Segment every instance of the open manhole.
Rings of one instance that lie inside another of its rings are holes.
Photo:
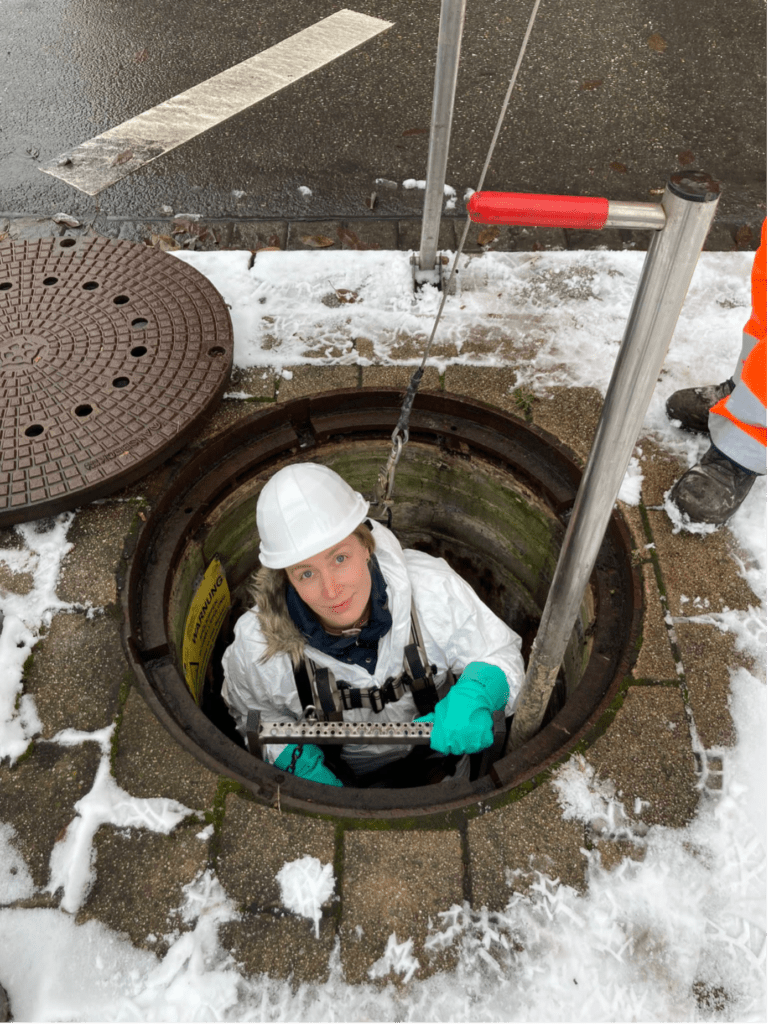
[[[239,744],[221,699],[221,657],[237,617],[249,607],[245,583],[258,565],[254,502],[264,484],[276,470],[291,462],[315,461],[333,468],[364,495],[370,495],[399,412],[401,395],[397,390],[355,389],[308,397],[249,416],[218,436],[183,469],[152,513],[136,541],[122,586],[125,649],[148,703],[173,736],[208,767],[236,779],[260,799],[272,803],[279,792],[282,806],[346,817],[390,817],[423,815],[466,808],[527,782],[589,736],[616,695],[632,664],[642,609],[641,579],[631,565],[629,534],[619,513],[613,514],[565,658],[559,697],[551,708],[551,721],[523,747],[497,761],[489,773],[473,781],[449,780],[440,785],[406,789],[335,788],[307,782],[264,763]],[[398,467],[392,525],[402,545],[445,557],[493,610],[523,636],[525,656],[535,634],[581,474],[566,449],[540,430],[511,416],[459,397],[430,392],[417,395],[410,422],[410,438]],[[184,668],[184,632],[191,622],[210,633],[198,666]]]
[[[97,237],[64,238],[0,244],[0,525],[5,526],[61,512],[105,495],[140,478],[184,445],[219,404],[231,371],[233,339],[226,303],[203,275],[169,254],[144,246]]]

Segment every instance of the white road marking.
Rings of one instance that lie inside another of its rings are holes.
[[[348,10],[343,9],[254,56],[55,158],[40,169],[90,195],[94,195],[156,158],[300,79],[390,28],[393,23]]]

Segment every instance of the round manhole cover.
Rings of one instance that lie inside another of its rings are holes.
[[[0,525],[9,525],[72,508],[133,482],[182,446],[220,400],[231,370],[233,338],[230,319],[224,300],[202,275],[175,257],[147,247],[102,238],[62,239],[0,245]]]

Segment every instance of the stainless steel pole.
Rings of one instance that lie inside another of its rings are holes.
[[[444,199],[444,188],[459,62],[466,0],[442,0],[438,42],[424,204],[417,281],[439,283],[440,277],[435,272],[439,231]]]
[[[665,227],[654,235],[642,271],[589,459],[579,488],[533,648],[506,749],[507,754],[523,744],[538,731],[570,637],[589,578],[660,371],[701,250],[715,214],[719,196],[717,184],[706,175],[694,171],[673,176],[662,199],[665,215]]]

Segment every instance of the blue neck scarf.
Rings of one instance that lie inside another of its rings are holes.
[[[287,605],[290,616],[306,641],[313,647],[343,663],[359,665],[373,675],[377,662],[379,640],[388,633],[392,626],[392,617],[388,607],[387,585],[375,555],[371,554],[368,564],[372,582],[371,591],[371,612],[369,620],[357,636],[338,636],[327,633],[308,606],[302,601],[293,585],[289,583],[286,596]]]

